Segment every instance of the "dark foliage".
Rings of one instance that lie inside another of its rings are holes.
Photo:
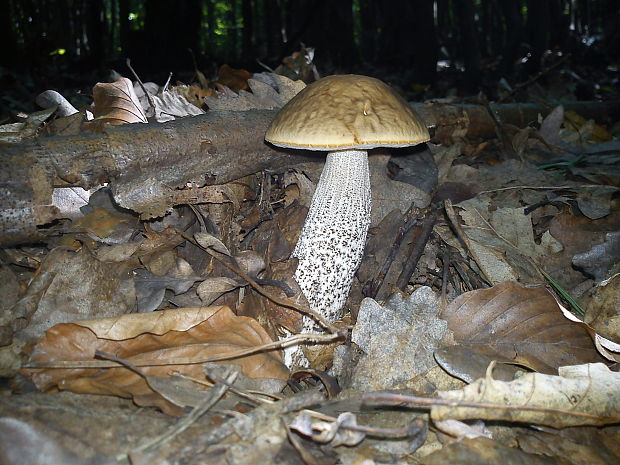
[[[301,42],[316,49],[316,62],[323,73],[377,70],[400,74],[404,83],[435,84],[438,70],[447,70],[458,76],[460,87],[470,92],[479,89],[482,77],[492,79],[518,72],[524,77],[532,75],[564,53],[576,54],[582,63],[614,63],[620,49],[620,3],[616,0],[387,0],[181,0],[174,2],[157,0],[5,0],[2,5],[0,30],[3,45],[0,49],[0,65],[7,67],[49,71],[50,67],[73,71],[112,68],[124,71],[124,61],[128,56],[142,73],[192,71],[192,51],[200,68],[210,73],[223,63],[252,70],[260,69],[256,60],[275,68],[283,57],[299,49]]]

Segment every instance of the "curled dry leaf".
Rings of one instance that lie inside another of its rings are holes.
[[[194,235],[195,240],[203,247],[207,249],[211,248],[216,251],[226,255],[231,256],[230,252],[224,244],[223,242],[218,239],[214,236],[205,232],[199,232]]]
[[[599,353],[606,359],[613,362],[620,362],[620,344],[605,338],[596,332],[594,328],[583,322],[567,309],[565,307],[558,303],[558,305],[565,317],[569,320],[579,324],[583,325],[594,339],[595,346]]]
[[[602,425],[620,422],[620,373],[610,371],[603,363],[560,367],[559,371],[560,377],[535,373],[529,373],[514,381],[506,382],[495,380],[492,376],[492,364],[488,369],[486,377],[471,384],[460,390],[438,392],[441,398],[457,402],[472,402],[494,405],[486,408],[466,406],[432,406],[431,417],[435,420],[458,419],[478,419],[522,422],[558,428],[582,425]]]
[[[173,291],[175,295],[183,294],[188,291],[197,279],[192,277],[160,276],[154,274],[144,269],[140,269],[133,272],[137,298],[138,312],[142,313],[149,312],[156,310],[162,302],[165,295],[166,288]]]
[[[266,266],[264,258],[259,255],[254,251],[250,250],[241,251],[235,255],[235,259],[240,269],[244,271],[249,277],[256,278],[263,270],[264,272]]]
[[[174,373],[179,373],[198,379],[204,379],[202,364],[210,358],[221,356],[272,342],[263,328],[252,318],[235,316],[227,306],[177,309],[144,314],[130,314],[115,318],[76,321],[72,323],[56,325],[47,331],[45,337],[36,344],[30,358],[31,363],[57,362],[70,360],[92,362],[97,350],[115,355],[140,368],[147,376],[166,377]],[[80,393],[103,394],[131,398],[140,406],[156,406],[167,412],[174,413],[178,411],[174,405],[152,390],[143,378],[123,366],[104,370],[95,368],[78,368],[64,369],[50,368],[24,369],[23,373],[31,378],[40,390],[60,389]],[[288,373],[278,352],[272,351],[234,359],[227,362],[240,365],[243,374],[251,378],[267,378],[286,381]],[[162,362],[167,364],[156,366],[147,365]]]
[[[134,91],[131,81],[126,78],[120,78],[113,83],[98,83],[94,86],[93,90],[94,110],[95,120],[109,123],[115,125],[130,123],[148,123],[147,119],[141,107],[139,100]]]
[[[492,357],[501,357],[529,367],[543,373],[555,374],[558,367],[568,365],[602,361],[594,347],[592,339],[584,325],[567,320],[563,315],[554,298],[544,287],[528,288],[513,282],[502,282],[492,288],[468,292],[458,297],[443,310],[440,316],[447,321],[456,341],[467,348]]]
[[[57,106],[56,113],[59,117],[66,117],[78,113],[78,110],[61,94],[54,90],[46,90],[38,95],[35,100],[37,104],[43,108],[48,109]]]

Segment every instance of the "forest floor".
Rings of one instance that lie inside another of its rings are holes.
[[[47,94],[41,111],[31,111],[27,84],[4,96],[0,148],[3,196],[0,209],[0,372],[4,378],[0,407],[0,462],[10,464],[131,464],[270,463],[295,464],[450,463],[620,463],[620,99],[612,84],[593,71],[591,86],[564,65],[517,84],[494,83],[493,105],[483,94],[463,99],[448,78],[437,90],[413,84],[394,86],[411,103],[431,130],[431,142],[417,147],[369,152],[372,214],[365,251],[341,319],[310,335],[298,334],[309,310],[293,278],[297,260],[291,257],[323,167],[323,161],[263,144],[265,125],[305,85],[286,69],[257,74],[223,67],[214,82],[197,72],[194,85],[139,84],[124,78],[100,85],[70,104],[58,94]],[[309,367],[286,366],[281,347],[306,342]],[[204,159],[215,156],[224,180],[216,184],[204,174]],[[206,122],[219,140],[193,129]],[[587,86],[588,104],[574,104]],[[305,61],[304,73],[310,81],[315,70]]]

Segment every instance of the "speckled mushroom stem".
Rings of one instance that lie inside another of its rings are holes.
[[[362,259],[371,214],[371,196],[367,152],[359,150],[328,152],[325,165],[312,200],[309,211],[293,255],[300,260],[294,276],[308,301],[311,308],[325,316],[328,321],[332,322],[340,318],[357,269]],[[310,318],[304,317],[304,330],[315,329],[316,325]]]

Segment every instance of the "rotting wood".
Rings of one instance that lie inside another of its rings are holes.
[[[30,242],[43,241],[45,237],[40,228],[58,218],[60,212],[52,204],[51,196],[54,187],[78,186],[88,189],[106,182],[111,184],[117,203],[140,214],[145,218],[161,216],[180,200],[174,192],[189,183],[199,186],[221,184],[264,170],[277,170],[312,160],[323,160],[316,153],[273,148],[263,141],[266,128],[277,111],[254,110],[245,112],[225,111],[211,111],[204,115],[164,123],[136,124],[108,128],[102,133],[37,138],[19,144],[0,146],[0,247]],[[456,135],[472,137],[494,137],[496,128],[485,106],[477,105],[412,104],[428,126],[435,126],[435,141],[443,141]],[[553,107],[531,104],[490,104],[490,108],[502,123],[524,126],[537,120],[538,114],[546,115]],[[620,102],[566,102],[563,106],[586,117],[602,121],[620,117]]]

